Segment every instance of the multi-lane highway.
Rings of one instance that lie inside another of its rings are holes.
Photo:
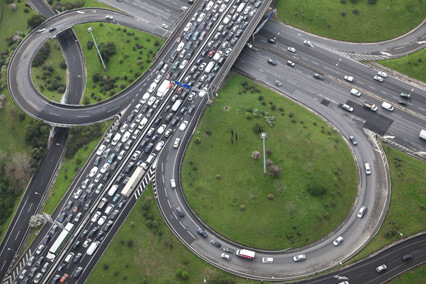
[[[55,262],[42,273],[43,279],[51,279],[65,275],[74,276],[79,267],[83,267],[78,282],[86,278],[141,193],[140,187],[130,197],[120,195],[125,180],[130,178],[137,165],[149,164],[159,157],[155,185],[160,207],[168,223],[185,244],[206,260],[221,268],[243,276],[260,279],[288,279],[309,275],[337,265],[358,251],[377,232],[386,211],[390,187],[388,181],[387,167],[373,139],[364,133],[360,125],[383,135],[390,129],[396,116],[412,121],[412,130],[424,120],[424,90],[418,89],[412,93],[415,107],[410,107],[409,112],[398,109],[391,114],[382,109],[376,114],[361,107],[365,98],[379,105],[383,101],[392,102],[398,92],[411,87],[403,82],[388,77],[381,85],[371,79],[378,72],[364,69],[363,65],[354,62],[342,60],[336,68],[332,67],[330,54],[328,50],[302,45],[303,38],[299,41],[278,39],[277,44],[272,46],[267,41],[271,34],[260,33],[253,49],[245,49],[235,67],[271,86],[277,78],[286,83],[278,89],[327,118],[345,137],[355,132],[360,142],[359,147],[353,148],[359,171],[361,189],[359,198],[346,222],[328,238],[308,248],[289,253],[272,253],[276,260],[274,264],[266,267],[257,260],[248,263],[237,258],[231,262],[224,262],[219,256],[218,250],[196,234],[196,230],[201,227],[207,231],[209,236],[235,247],[236,245],[211,231],[193,214],[184,201],[179,184],[179,167],[184,147],[187,143],[204,107],[208,94],[196,91],[194,95],[176,86],[163,97],[154,94],[163,80],[173,77],[193,86],[201,83],[196,89],[203,89],[208,81],[207,93],[211,93],[226,74],[257,24],[256,20],[234,20],[241,26],[247,22],[240,39],[230,43],[239,29],[232,30],[234,23],[227,28],[224,21],[234,8],[230,5],[207,8],[207,1],[203,8],[199,4],[192,7],[183,19],[184,24],[175,30],[159,59],[144,77],[132,87],[125,100],[120,97],[105,104],[115,111],[123,109],[130,104],[119,123],[101,143],[106,148],[91,157],[70,191],[72,204],[66,209],[68,201],[63,202],[56,214],[63,212],[75,228],[62,252],[56,252]],[[69,13],[73,21],[104,20],[107,12],[85,10]],[[45,24],[46,28],[54,24],[59,32],[70,25],[66,17],[58,17]],[[48,263],[45,259],[38,264],[25,265],[22,280],[33,270],[35,275]],[[133,19],[116,13],[113,20],[129,26],[136,26]],[[99,113],[99,117],[83,115],[75,123],[89,123],[90,119],[101,120],[112,116]],[[344,234],[345,242],[337,248],[328,253],[333,239]],[[290,257],[299,252],[307,255],[309,260],[295,264]],[[369,160],[374,171],[367,179],[363,173],[363,162]],[[113,209],[107,212],[98,208],[103,194]],[[59,230],[38,255],[47,257],[49,248],[59,234]],[[366,205],[370,212],[363,218],[357,218],[356,214],[361,205]],[[97,240],[102,241],[92,256],[87,254],[87,248]],[[351,96],[349,90],[355,86],[363,92],[362,98]],[[345,113],[341,106],[344,102],[355,108],[353,114]],[[188,215],[181,221],[175,210],[178,205]],[[40,45],[49,37],[48,30],[43,30],[44,37],[34,38]],[[311,76],[315,72],[325,74],[325,81],[317,81]],[[172,145],[176,138],[181,138],[180,151],[175,151]],[[345,74],[355,76],[355,82],[347,83],[342,79]],[[55,110],[66,111],[59,116],[73,113],[55,104]],[[277,66],[267,65],[268,58],[273,58],[278,62]],[[298,51],[294,54],[288,53],[287,46],[295,46]],[[171,190],[170,179],[176,179],[178,187]],[[215,18],[211,27],[207,30],[208,16]],[[297,63],[293,68],[286,65],[288,58]],[[417,146],[410,131],[410,148]],[[250,15],[252,7],[246,11],[244,6],[239,13]],[[264,11],[268,3],[264,1],[257,12]],[[201,24],[206,32],[204,41],[199,39],[202,33]],[[191,22],[192,26],[185,31],[185,22]],[[208,74],[217,66],[214,77]],[[223,53],[216,58],[211,51]],[[178,99],[183,102],[173,110]],[[118,184],[118,189],[114,192],[109,190]],[[84,209],[89,199],[93,204]],[[78,261],[74,258],[80,253],[82,258]],[[80,241],[80,246],[73,248],[76,241]],[[94,111],[96,107],[80,111]],[[385,125],[377,125],[376,121],[382,121]],[[265,255],[272,254],[267,252],[257,252]],[[418,149],[422,150],[422,144],[418,143]],[[107,222],[113,225],[105,229]],[[380,94],[376,95],[376,89],[380,89]],[[96,190],[102,182],[102,189]],[[228,38],[230,31],[235,34]],[[148,173],[143,184],[147,183]],[[116,209],[118,214],[112,218]],[[78,212],[82,215],[76,220]],[[209,68],[209,62],[215,63]],[[21,83],[12,81],[17,86]],[[130,163],[137,164],[130,168]],[[224,63],[219,64],[220,57]],[[395,131],[403,131],[397,127]]]

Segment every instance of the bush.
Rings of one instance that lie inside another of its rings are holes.
[[[46,20],[46,18],[44,16],[36,14],[37,15],[33,15],[30,19],[27,20],[28,27],[31,29],[34,29],[39,26],[42,22]]]
[[[277,176],[281,175],[282,171],[281,168],[280,168],[277,166],[270,166],[269,169],[270,174],[273,176]]]
[[[257,123],[256,123],[253,128],[253,131],[258,134],[263,132],[263,128],[261,124]]]
[[[201,138],[197,137],[196,136],[194,143],[196,144],[200,144],[201,142]]]
[[[261,95],[259,95],[258,98],[261,102],[262,101],[264,100],[264,97]]]
[[[341,12],[342,17],[343,16],[346,16],[346,12],[342,11],[344,12]]]
[[[33,67],[38,67],[42,65],[44,65],[43,64],[49,55],[50,53],[50,47],[49,43],[45,43],[40,49],[35,56],[33,61],[32,64]]]
[[[324,195],[327,191],[327,187],[322,184],[316,180],[313,180],[308,186],[307,191],[313,196],[318,197]]]
[[[360,14],[359,13],[359,10],[358,9],[355,9],[351,11],[356,15]]]
[[[375,5],[377,1],[378,0],[368,0],[368,4],[373,5]]]

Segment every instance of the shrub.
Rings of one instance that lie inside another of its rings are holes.
[[[356,15],[360,14],[359,13],[359,10],[358,9],[355,9],[351,11]]]
[[[256,123],[253,128],[253,131],[258,134],[263,132],[263,128],[261,124],[257,123]]]
[[[308,185],[307,190],[312,196],[318,197],[324,195],[327,191],[327,187],[322,184],[316,180],[314,180]]]
[[[253,151],[251,155],[253,159],[254,158],[256,160],[258,160],[260,157],[260,152],[255,150],[256,151]]]
[[[378,0],[368,0],[368,4],[373,5],[375,5],[377,1]]]
[[[33,15],[30,19],[27,20],[28,27],[31,29],[34,29],[39,26],[42,22],[46,20],[46,18],[44,16],[36,14],[37,15]]]
[[[248,112],[246,112],[246,118],[250,120],[254,117],[253,116],[252,113]]]
[[[259,95],[258,98],[261,102],[262,101],[264,100],[264,97],[261,95]]]
[[[274,199],[274,195],[272,194],[268,194],[267,198],[269,199],[267,200],[273,200]]]
[[[201,142],[201,138],[197,137],[196,136],[194,143],[196,144],[200,144]]]
[[[342,17],[343,16],[346,16],[346,12],[342,11],[344,12],[341,12]]]
[[[280,168],[277,166],[270,166],[269,169],[270,174],[273,176],[277,176],[281,175],[282,171],[281,168]]]
[[[243,211],[245,210],[245,205],[240,205],[240,210]]]

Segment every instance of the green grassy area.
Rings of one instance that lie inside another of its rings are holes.
[[[384,149],[389,163],[392,189],[390,205],[384,222],[381,228],[373,240],[356,256],[350,261],[353,262],[364,258],[372,253],[404,237],[426,230],[426,223],[423,221],[426,220],[426,197],[425,193],[426,183],[426,163],[425,163],[382,143]],[[399,231],[404,235],[401,238]]]
[[[87,71],[87,82],[83,100],[83,104],[95,103],[106,99],[120,92],[132,83],[144,73],[149,67],[153,58],[163,43],[162,39],[143,32],[122,27],[118,25],[107,23],[93,23],[74,26],[74,29],[78,37],[83,48]],[[89,50],[87,45],[88,41],[92,42],[92,37],[87,31],[88,27],[93,27],[93,34],[98,46],[114,41],[116,53],[115,55],[110,56],[109,62],[106,62],[107,71],[104,71],[94,46]],[[98,74],[97,78],[94,78],[94,74]]]
[[[426,279],[426,265],[424,264],[398,277],[390,282],[388,283],[393,284],[407,284],[420,283],[424,283]]]
[[[424,82],[426,82],[426,49],[422,49],[422,50],[400,58],[387,60],[376,61],[386,67],[390,68],[408,76]]]
[[[53,7],[59,11],[61,12],[67,10],[82,8],[96,7],[100,7],[105,8],[116,10],[118,10],[101,2],[94,0],[83,0],[85,1],[77,0],[64,1],[58,0],[49,0],[48,3]]]
[[[318,35],[339,40],[358,42],[371,42],[380,41],[397,37],[409,31],[421,23],[426,16],[426,2],[415,0],[401,0],[397,1],[387,0],[379,0],[375,5],[370,5],[367,0],[362,1],[352,0],[322,0],[310,1],[288,0],[276,1],[277,14],[279,20],[293,26]]]
[[[4,99],[0,99],[0,131],[2,134],[0,138],[0,159],[3,161],[11,159],[17,155],[24,154],[28,154],[30,147],[25,141],[25,135],[27,127],[32,119],[25,116],[19,108],[15,104],[8,91],[6,84],[6,68],[1,73],[0,78],[1,86],[0,91],[0,95],[4,95]],[[0,52],[2,55],[1,59],[5,59],[14,52],[9,43],[11,41],[5,40],[19,33],[22,38],[28,33],[27,19],[34,15],[34,11],[29,6],[26,2],[16,2],[16,7],[13,11],[8,4],[6,4],[4,0],[0,0]],[[20,198],[17,198],[13,208],[13,212],[5,223],[0,226],[0,239],[2,239],[11,221],[19,203]],[[25,8],[28,13],[23,12]]]
[[[346,216],[354,201],[357,191],[357,175],[352,155],[343,139],[320,118],[296,104],[280,96],[271,90],[260,86],[239,75],[234,75],[220,92],[213,106],[208,109],[195,132],[184,160],[182,171],[183,187],[190,206],[206,223],[219,233],[239,243],[256,248],[275,249],[295,248],[309,244],[321,238],[337,227]],[[259,124],[268,135],[265,147],[272,152],[265,157],[283,170],[280,177],[263,176],[263,165],[262,158],[255,160],[250,156],[254,150],[262,151],[262,141],[254,130],[255,124]],[[308,187],[323,188],[327,190],[325,194],[316,198],[307,191]],[[262,110],[270,113],[265,115],[276,117],[276,124],[272,127],[268,126],[261,114]],[[251,86],[246,92],[242,89],[245,81]],[[256,108],[259,112],[259,117],[251,117]],[[263,101],[259,100],[259,96],[264,96]]]
[[[55,40],[46,42],[50,45],[50,52],[48,57],[42,66],[36,67],[31,67],[31,74],[32,80],[37,90],[47,98],[53,101],[60,102],[63,94],[63,92],[59,92],[56,90],[49,90],[49,85],[53,85],[50,83],[54,80],[57,84],[62,85],[66,84],[66,69],[61,68],[61,62],[65,62],[62,51],[59,44],[57,40]]]
[[[83,167],[90,155],[94,150],[96,146],[102,137],[102,136],[95,138],[88,144],[84,146],[77,151],[73,159],[68,159],[64,158],[60,169],[57,177],[42,211],[47,213],[52,214],[54,210],[57,206],[70,186],[79,170]],[[110,123],[104,122],[100,125],[102,125],[102,133],[104,133],[108,127]]]
[[[143,194],[105,252],[87,281],[91,284],[102,283],[203,283],[204,276],[208,283],[260,283],[236,277],[214,267],[204,261],[187,249],[171,232],[164,222],[155,202],[150,187]],[[182,269],[189,274],[186,280],[175,275],[178,269]],[[212,282],[221,280],[229,282]],[[146,210],[147,206],[151,208]]]

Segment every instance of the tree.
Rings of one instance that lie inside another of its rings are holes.
[[[14,153],[11,159],[8,163],[5,164],[5,170],[4,168],[5,174],[10,178],[14,177],[13,178],[17,185],[21,187],[25,185],[28,181],[30,176],[30,167],[31,165],[29,156],[24,152],[25,153],[16,152],[18,153]]]
[[[29,225],[31,228],[35,228],[43,224],[43,223],[42,219],[35,215],[32,215],[30,218]]]
[[[320,182],[316,180],[313,180],[308,186],[307,191],[312,195],[316,197],[318,197],[324,195],[327,191],[327,187],[326,187]]]
[[[16,3],[12,2],[14,3],[10,3],[9,6],[9,7],[11,11],[15,11],[17,6]]]
[[[253,151],[251,155],[253,159],[254,158],[256,160],[258,160],[260,157],[260,152],[258,151]]]
[[[263,132],[263,128],[261,124],[258,123],[257,122],[253,128],[253,130],[255,133],[259,133]]]
[[[34,29],[39,26],[42,22],[44,22],[46,18],[44,16],[37,14],[35,15],[34,15],[29,19],[27,21],[28,26],[30,29]]]
[[[277,176],[281,175],[282,171],[281,168],[280,168],[277,166],[270,166],[269,169],[270,174],[273,176]]]

